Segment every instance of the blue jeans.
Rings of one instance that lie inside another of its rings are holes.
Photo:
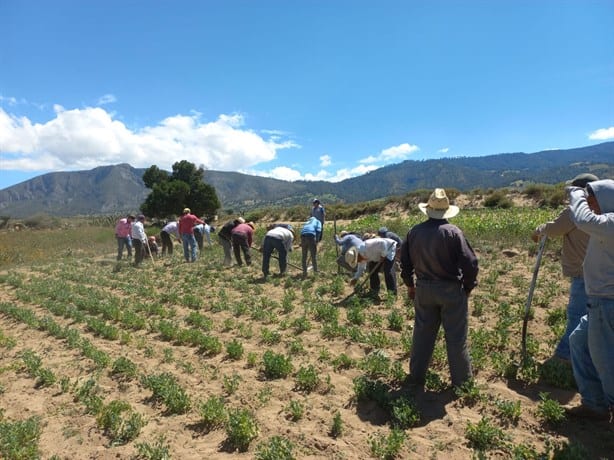
[[[287,266],[287,251],[281,239],[274,238],[270,236],[265,236],[263,243],[263,252],[262,271],[265,277],[269,275],[269,270],[270,260],[273,250],[276,249],[278,253],[279,266],[280,270],[280,274],[284,274]]]
[[[184,257],[187,262],[195,262],[197,257],[197,251],[196,249],[197,245],[196,240],[193,234],[182,234],[183,249],[184,253]]]
[[[571,279],[570,291],[566,314],[567,318],[567,322],[566,329],[557,346],[554,353],[557,357],[568,360],[570,359],[570,355],[569,336],[579,324],[581,318],[587,314],[587,308],[588,298],[585,289],[585,285],[583,277],[575,277]]]
[[[468,300],[461,283],[450,281],[417,280],[416,284],[415,309],[415,316],[413,336],[413,345],[410,358],[410,374],[416,382],[423,383],[431,360],[440,326],[444,329],[448,362],[453,386],[460,386],[472,377],[472,370],[467,343],[468,329]]]
[[[126,236],[128,237],[116,237],[118,246],[117,251],[117,259],[118,261],[122,259],[123,251],[124,247],[126,247],[127,251],[127,255],[130,260],[132,256],[132,241],[130,236]]]
[[[606,298],[589,296],[588,314],[582,317],[579,325],[572,333],[570,337],[571,357],[574,376],[582,399],[582,403],[595,410],[605,411],[614,406],[614,298]]]

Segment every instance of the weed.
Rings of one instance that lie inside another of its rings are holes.
[[[399,332],[402,330],[404,322],[404,318],[399,309],[394,309],[388,314],[387,319],[388,325],[388,329]]]
[[[385,460],[392,460],[398,458],[401,451],[406,440],[406,435],[404,431],[397,428],[394,428],[386,435],[380,433],[369,435],[368,442],[372,456],[378,459]]]
[[[268,384],[263,387],[263,388],[259,390],[257,394],[257,398],[261,405],[263,405],[263,406],[269,402],[272,395],[272,387]]]
[[[269,440],[261,442],[256,448],[255,457],[256,460],[290,460],[294,459],[293,452],[294,446],[292,442],[285,438],[280,436],[272,436]]]
[[[227,444],[231,449],[243,452],[247,450],[251,441],[257,437],[259,430],[257,422],[252,412],[246,409],[236,409],[229,411],[227,423],[226,424]]]
[[[502,445],[505,439],[505,435],[503,431],[492,423],[490,419],[486,417],[482,417],[480,421],[475,424],[468,422],[465,433],[465,436],[471,447],[481,451],[496,449]]]
[[[334,366],[335,370],[348,369],[349,369],[355,366],[356,362],[356,361],[348,356],[344,353],[341,353],[340,355],[335,358],[332,362],[333,366]]]
[[[293,365],[292,367],[291,357],[278,354],[268,349],[263,355],[264,375],[270,379],[286,378],[292,371]]]
[[[184,389],[179,386],[176,379],[172,374],[166,373],[151,375],[142,377],[141,382],[146,389],[150,389],[153,393],[151,399],[155,402],[160,402],[165,403],[167,414],[182,414],[187,412],[190,408],[191,404],[190,399]]]
[[[469,379],[460,386],[454,388],[455,395],[459,398],[459,402],[466,406],[471,407],[484,399],[484,397],[481,392],[481,389],[473,379]]]
[[[41,433],[40,420],[38,417],[32,417],[25,420],[12,422],[0,419],[0,453],[2,458],[11,459],[27,460],[40,458],[39,441]]]
[[[337,411],[333,417],[332,423],[330,428],[329,435],[335,439],[339,437],[343,434],[343,422],[341,416],[341,414]]]
[[[286,408],[287,417],[291,420],[295,422],[299,421],[303,417],[305,410],[304,405],[300,402],[296,400],[291,400],[289,404]]]
[[[226,351],[228,358],[235,361],[241,359],[243,355],[244,351],[243,344],[236,339],[234,339],[226,344]]]
[[[160,435],[152,444],[145,442],[141,443],[137,443],[136,446],[140,459],[149,460],[170,460],[171,457],[170,452],[170,447],[164,435]]]
[[[374,378],[388,376],[390,370],[391,360],[383,351],[377,350],[367,355],[360,363],[360,368],[365,371],[368,376]]]
[[[515,425],[517,424],[521,414],[521,405],[520,401],[500,400],[496,400],[495,404],[499,416],[502,421]]]
[[[227,415],[224,398],[212,396],[198,406],[198,411],[200,418],[200,422],[207,431],[208,431],[223,427],[226,423]]]
[[[110,439],[112,445],[121,445],[133,440],[138,436],[145,423],[143,416],[133,411],[129,403],[124,401],[114,400],[103,407],[97,417],[97,424]]]
[[[301,366],[297,372],[295,378],[295,389],[298,391],[303,391],[309,393],[317,387],[319,383],[319,379],[318,372],[313,365],[310,365],[306,367]]]
[[[393,426],[403,430],[416,426],[420,419],[420,413],[417,407],[413,401],[404,397],[400,397],[391,402],[391,408],[390,406]]]
[[[242,379],[237,373],[234,373],[230,376],[223,375],[223,388],[227,395],[231,395],[235,393],[239,387],[239,385]]]
[[[540,401],[537,406],[536,413],[537,417],[544,423],[555,425],[559,424],[565,420],[565,413],[564,409],[559,402],[550,398],[548,393],[543,392],[539,394]]]
[[[248,368],[252,368],[256,366],[258,358],[258,355],[254,352],[249,352],[247,355],[246,364]]]

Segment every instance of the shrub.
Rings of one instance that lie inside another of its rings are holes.
[[[372,456],[379,459],[386,460],[392,460],[398,457],[406,439],[406,433],[403,431],[394,427],[387,436],[382,434],[371,435],[368,437],[368,441]]]
[[[39,417],[32,417],[25,420],[12,422],[4,420],[0,420],[0,453],[3,458],[10,459],[40,459],[39,442],[41,431]]]
[[[316,388],[319,383],[319,379],[318,372],[313,365],[310,365],[306,367],[301,367],[298,371],[295,378],[295,390],[300,391],[311,392]]]
[[[469,442],[470,446],[481,451],[495,449],[501,446],[505,438],[504,432],[492,423],[489,418],[484,417],[476,424],[469,422],[466,428],[465,435]]]

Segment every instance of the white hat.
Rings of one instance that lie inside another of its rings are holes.
[[[349,248],[345,254],[345,260],[348,265],[353,268],[357,267],[358,259],[358,252],[357,248],[353,246],[353,247]]]
[[[431,194],[427,203],[419,203],[419,207],[422,212],[428,216],[435,219],[447,219],[456,216],[459,212],[458,206],[450,205],[444,189],[440,188],[436,188],[432,194]]]

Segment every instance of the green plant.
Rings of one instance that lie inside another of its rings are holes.
[[[152,444],[145,442],[135,444],[139,455],[139,459],[148,460],[171,460],[170,447],[164,435],[160,435]]]
[[[121,445],[133,440],[138,436],[145,423],[143,416],[138,413],[133,411],[129,403],[124,401],[114,400],[103,407],[97,417],[97,424],[110,439],[112,445]]]
[[[343,433],[343,422],[341,416],[341,414],[337,411],[333,417],[332,424],[330,429],[329,434],[331,437],[336,438],[340,437]]]
[[[204,402],[199,405],[198,410],[200,417],[200,422],[207,431],[222,427],[226,424],[227,414],[224,398],[220,397],[211,396]]]
[[[264,375],[270,379],[286,378],[292,371],[293,366],[292,365],[291,358],[274,352],[268,349],[263,355]]]
[[[120,357],[113,362],[110,372],[112,376],[121,380],[132,380],[136,378],[138,374],[138,369],[136,364],[129,359],[125,357]]]
[[[226,393],[226,394],[230,395],[234,394],[237,390],[242,379],[237,373],[233,372],[234,373],[230,376],[223,375],[223,387]]]
[[[155,402],[160,402],[165,403],[167,414],[182,414],[187,412],[191,406],[191,402],[189,397],[183,388],[181,388],[173,374],[165,373],[155,375],[151,375],[142,377],[141,382],[146,389],[150,389],[153,393],[151,399]]]
[[[318,385],[320,380],[319,379],[318,372],[314,366],[310,364],[308,367],[301,366],[297,372],[295,378],[295,389],[298,391],[303,391],[308,393],[314,390]]]
[[[391,402],[390,408],[393,425],[403,430],[416,426],[420,419],[420,413],[417,407],[413,401],[404,397],[401,397]]]
[[[305,410],[305,406],[300,402],[292,399],[286,408],[287,417],[291,420],[295,422],[299,420],[303,417]]]
[[[226,352],[228,357],[232,360],[238,360],[242,358],[244,351],[243,344],[236,339],[234,339],[226,344]]]
[[[252,413],[246,409],[236,409],[229,411],[228,418],[226,425],[227,443],[230,448],[234,450],[238,450],[242,452],[247,450],[251,441],[257,437],[259,431],[256,419]]]
[[[7,420],[0,420],[0,453],[2,457],[11,460],[32,460],[40,458],[39,441],[41,433],[40,420],[38,417],[31,417],[25,420],[12,422]]]
[[[552,425],[557,425],[565,420],[565,412],[563,407],[557,401],[550,398],[548,393],[543,392],[539,394],[540,401],[537,407],[536,414],[543,423],[548,423]]]
[[[455,395],[459,398],[459,402],[466,406],[470,407],[483,400],[484,397],[481,392],[481,389],[473,379],[469,379],[460,386],[454,388]]]
[[[376,350],[365,357],[360,363],[360,368],[366,372],[368,376],[374,378],[387,376],[390,370],[391,362],[390,358],[381,350]]]
[[[397,309],[393,309],[387,316],[388,328],[393,331],[397,331],[399,332],[402,330],[404,322],[404,318],[401,312]]]
[[[278,436],[274,436],[265,441],[261,442],[256,448],[255,457],[256,460],[290,460],[294,459],[293,451],[294,447],[293,443],[284,437]]]
[[[520,401],[496,400],[495,405],[500,419],[507,423],[515,425],[517,424],[521,414],[521,405]]]
[[[490,419],[486,417],[482,417],[479,422],[475,424],[468,422],[465,432],[465,436],[471,447],[481,451],[495,449],[501,446],[505,439],[505,435],[503,431],[492,423]]]
[[[370,447],[371,455],[375,458],[383,460],[392,460],[398,457],[402,449],[406,439],[406,435],[404,431],[393,427],[387,435],[380,433],[369,435],[368,439],[368,443]]]

